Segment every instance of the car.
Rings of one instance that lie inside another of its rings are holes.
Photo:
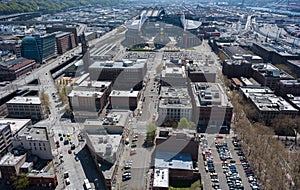
[[[61,146],[58,144],[56,144],[56,147],[59,148]]]
[[[127,176],[122,176],[122,181],[126,181],[131,179],[131,175],[125,175]]]
[[[60,141],[63,141],[63,137],[60,137]]]
[[[132,148],[138,147],[137,146],[136,144],[132,144],[131,147]]]
[[[67,139],[64,141],[64,145],[70,144],[69,143],[69,141]]]
[[[72,154],[72,150],[70,148],[68,151],[69,154]]]
[[[57,144],[59,144],[59,141],[54,142]]]
[[[60,133],[58,133],[58,136],[61,137],[63,135]]]
[[[63,134],[63,138],[64,137],[67,135]]]
[[[125,164],[124,169],[126,170],[131,169],[131,165],[127,164]]]
[[[71,146],[71,150],[74,150],[76,148],[75,144],[72,144]]]
[[[75,160],[78,161],[79,160],[78,156],[75,156]]]
[[[71,179],[67,178],[65,180],[66,185],[69,185],[70,184],[70,180]]]

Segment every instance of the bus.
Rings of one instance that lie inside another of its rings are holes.
[[[86,190],[92,190],[91,184],[90,183],[88,179],[84,179],[84,186]]]

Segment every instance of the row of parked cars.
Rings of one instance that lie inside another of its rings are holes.
[[[242,185],[242,180],[240,176],[237,171],[236,165],[235,164],[235,160],[232,160],[232,155],[228,147],[227,143],[223,138],[219,137],[220,138],[216,138],[215,145],[219,154],[221,162],[223,163],[221,165],[226,178],[227,184],[230,190],[243,190],[244,188],[243,183]]]
[[[132,160],[130,160],[126,162],[124,167],[123,169],[124,171],[122,175],[122,181],[126,181],[131,179],[131,171],[130,171],[132,164]]]
[[[241,145],[238,139],[234,137],[232,141],[234,148],[235,151],[236,149],[237,154],[239,157],[241,164],[242,165],[249,182],[252,189],[253,190],[259,190],[260,188],[259,184],[255,176],[254,175],[253,171],[252,171],[248,162],[244,154],[244,153],[241,148]]]

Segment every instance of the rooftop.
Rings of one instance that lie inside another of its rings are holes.
[[[15,155],[11,153],[9,153],[5,154],[1,159],[0,162],[0,166],[14,166],[22,160],[26,155],[26,154],[18,156],[15,156]]]
[[[253,64],[252,67],[253,69],[258,71],[259,72],[263,75],[269,77],[273,77],[285,79],[293,79],[293,77],[287,73],[283,71],[282,71],[275,66],[271,64],[267,63],[264,63],[260,64]]]
[[[90,69],[107,68],[143,68],[145,63],[146,63],[147,59],[144,59],[128,60],[125,59],[121,61],[97,61],[94,63],[89,67]]]
[[[154,174],[153,187],[155,187],[168,188],[169,186],[169,170],[165,168],[163,169],[158,168],[154,170]]]
[[[32,97],[34,96],[28,97],[30,96],[26,97],[19,96],[15,97],[6,103],[9,104],[32,104],[37,105],[41,104],[40,98],[38,97]]]
[[[0,63],[0,67],[2,67],[13,70],[16,70],[30,63],[34,63],[36,61],[24,58],[20,57],[22,58],[19,58]]]
[[[274,94],[274,90],[273,92],[269,87],[249,87],[245,86],[247,87],[240,87],[240,91],[244,94],[245,97],[249,98],[250,95],[255,94]]]
[[[185,70],[183,66],[181,67],[171,67],[165,66],[165,68],[162,72],[162,77],[186,77]]]
[[[249,97],[251,100],[260,111],[273,111],[277,112],[286,111],[291,111],[298,112],[298,110],[296,109],[289,103],[282,98],[277,96],[274,94],[261,94],[257,93],[255,94],[250,94]]]
[[[102,88],[108,88],[111,84],[111,82],[107,81],[91,81],[86,80],[82,81],[79,85],[79,87],[87,87]]]
[[[210,83],[200,82],[198,83],[192,83],[192,88],[197,106],[227,106],[232,107],[232,105],[228,98],[222,89],[219,83]]]
[[[10,127],[13,134],[15,134],[22,129],[22,128],[31,124],[31,119],[18,119],[4,118],[0,118],[0,125],[4,123],[6,123],[10,124]]]
[[[138,97],[139,91],[125,91],[113,90],[110,94],[109,96],[112,97],[134,97],[134,98]]]
[[[192,108],[191,99],[189,95],[188,90],[187,88],[182,88],[168,87],[162,86],[161,89],[159,106],[160,108],[165,107],[187,107]]]
[[[155,168],[165,168],[176,169],[189,170],[193,170],[193,165],[191,155],[186,153],[167,152],[156,152],[155,159]]]
[[[84,97],[88,97],[101,98],[103,94],[103,92],[99,92],[94,90],[87,90],[89,89],[83,90],[78,90],[74,89],[76,90],[72,90],[70,94],[67,96],[72,97],[77,97],[75,96]]]
[[[189,72],[202,73],[215,73],[217,72],[217,68],[215,66],[211,66],[207,64],[203,61],[202,62],[198,61],[200,62],[195,62],[192,64],[188,64],[188,66]]]
[[[47,131],[46,127],[29,127],[25,128],[19,132],[17,137],[25,137],[27,141],[28,140],[33,141],[35,140],[40,141],[47,141],[48,139]]]

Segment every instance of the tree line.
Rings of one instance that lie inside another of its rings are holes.
[[[1,2],[0,5],[0,14],[3,15],[18,13],[32,12],[43,11],[57,11],[64,10],[68,8],[79,6],[83,6],[90,5],[99,4],[105,6],[113,5],[117,3],[119,1],[115,0],[80,0],[76,1],[70,0],[10,0],[12,1],[5,2]]]

